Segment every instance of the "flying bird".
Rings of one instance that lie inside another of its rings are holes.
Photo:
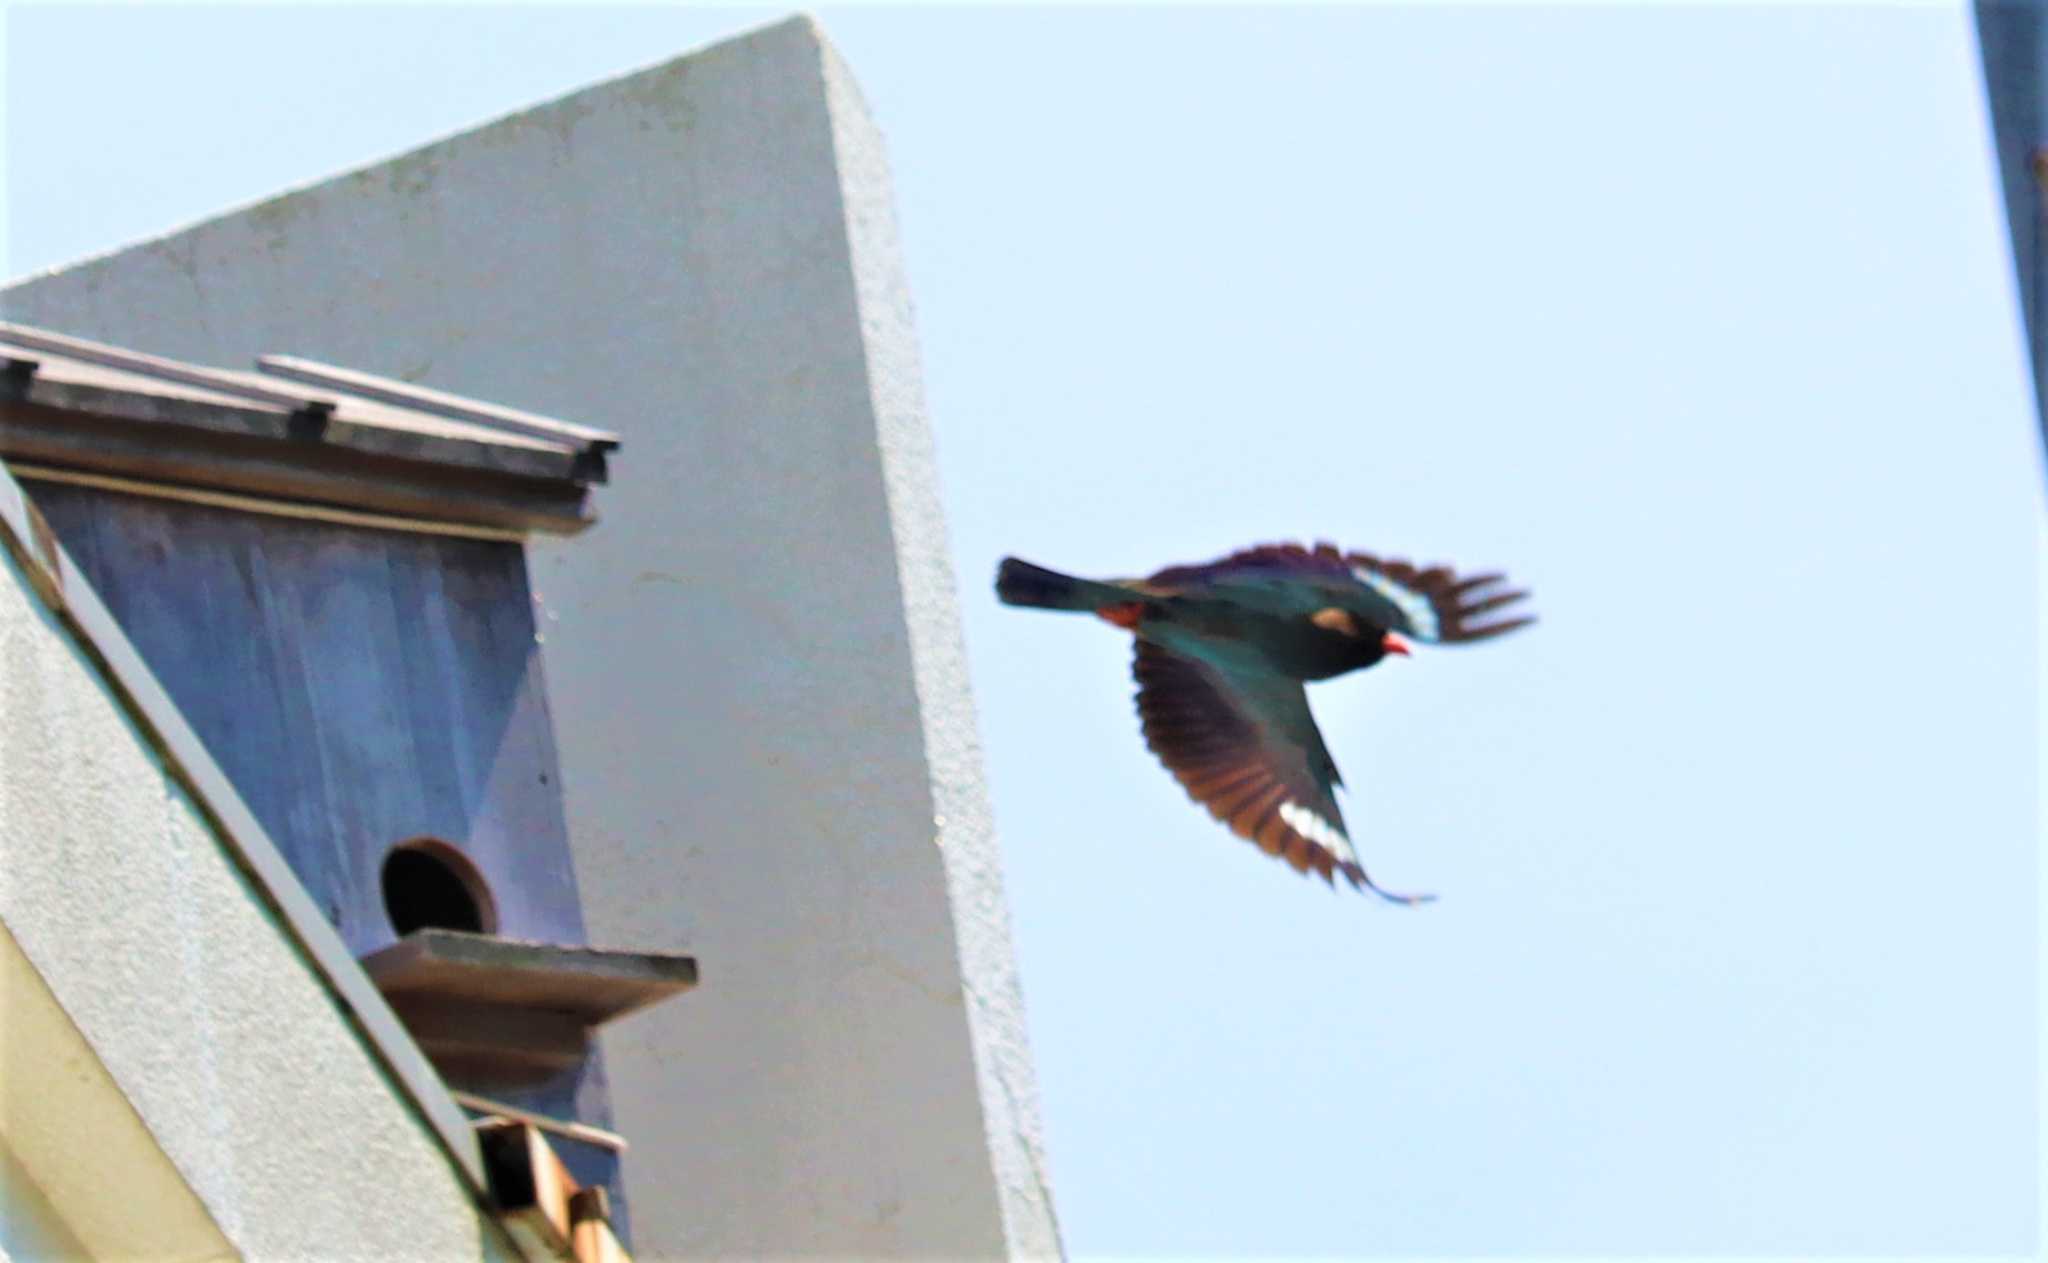
[[[1342,781],[1307,704],[1304,685],[1374,665],[1389,655],[1409,656],[1410,641],[1461,644],[1496,637],[1536,621],[1513,607],[1528,594],[1506,588],[1501,573],[1462,578],[1443,565],[1424,567],[1333,547],[1284,544],[1250,548],[1206,564],[1167,567],[1143,579],[1084,580],[1010,557],[1000,561],[995,592],[1008,605],[1091,613],[1135,635],[1136,708],[1147,745],[1194,799],[1237,834],[1304,873],[1315,871],[1333,886],[1335,873],[1394,902],[1414,904],[1434,896],[1397,894],[1373,884],[1358,860],[1333,793]]]

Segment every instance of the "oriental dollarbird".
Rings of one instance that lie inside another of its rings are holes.
[[[1396,903],[1422,903],[1432,896],[1396,894],[1374,885],[1358,861],[1333,794],[1342,781],[1307,705],[1304,685],[1373,665],[1388,655],[1409,655],[1409,641],[1456,644],[1491,638],[1530,624],[1535,618],[1511,608],[1528,594],[1504,588],[1500,573],[1461,578],[1444,565],[1425,568],[1320,544],[1311,549],[1291,544],[1255,547],[1206,564],[1168,567],[1142,579],[1087,580],[1009,557],[1000,562],[995,587],[1007,605],[1089,612],[1135,635],[1136,707],[1147,744],[1192,797],[1238,835],[1304,872],[1315,871],[1333,886],[1335,873]]]

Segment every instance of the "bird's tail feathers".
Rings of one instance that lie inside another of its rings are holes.
[[[1417,906],[1435,902],[1438,896],[1429,893],[1413,894],[1394,892],[1380,886],[1368,877],[1363,867],[1355,862],[1340,863],[1339,869],[1350,882],[1354,889],[1367,890],[1390,902],[1407,906]]]
[[[996,591],[1000,600],[1009,605],[1072,611],[1092,611],[1108,605],[1132,601],[1132,593],[1117,585],[1078,578],[1007,556],[1000,562],[996,579]]]

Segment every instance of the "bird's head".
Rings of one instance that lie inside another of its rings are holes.
[[[1356,659],[1355,665],[1370,665],[1390,656],[1411,656],[1411,648],[1407,640],[1393,631],[1382,631],[1342,607],[1331,606],[1310,615],[1310,622],[1323,630],[1344,638],[1355,646],[1351,655]]]

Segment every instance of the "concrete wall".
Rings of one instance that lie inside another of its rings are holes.
[[[0,1260],[115,1259],[211,1260],[235,1258],[237,1252],[130,1103],[125,1093],[0,919],[0,1083],[12,1088],[0,1096]]]
[[[478,1211],[449,1156],[394,1090],[374,1057],[344,1020],[331,993],[253,891],[210,821],[134,726],[86,651],[36,596],[15,557],[0,548],[0,779],[0,924],[91,1048],[97,1067],[70,1060],[15,1064],[13,1030],[0,1103],[9,1150],[49,1155],[57,1138],[35,1123],[39,1110],[96,1073],[106,1073],[225,1239],[248,1258],[511,1258],[500,1231]],[[118,1177],[122,1117],[100,1123],[81,1105],[68,1122],[104,1146],[98,1175]],[[196,1211],[123,1180],[99,1196],[193,1225]],[[6,998],[10,1016],[29,1013],[35,996],[17,981]],[[66,1174],[44,1164],[26,1174],[41,1182]]]
[[[204,362],[239,364],[264,351],[291,352],[618,429],[626,438],[593,533],[536,549],[531,562],[586,918],[597,943],[696,952],[705,984],[692,996],[621,1024],[605,1038],[617,1125],[633,1140],[626,1171],[639,1255],[1047,1253],[1059,1248],[1037,1132],[1036,1099],[963,658],[881,141],[846,72],[809,19],[797,19],[542,106],[353,174],[7,290],[7,317]]]

